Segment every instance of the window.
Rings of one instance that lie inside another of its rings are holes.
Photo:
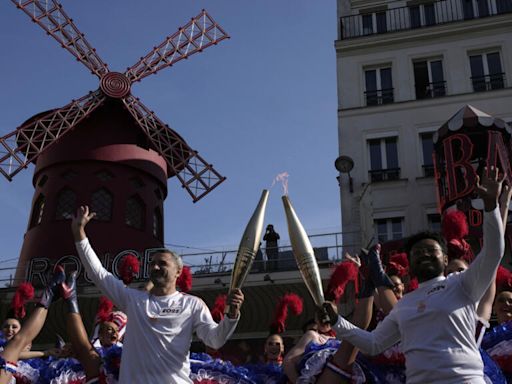
[[[427,215],[428,227],[429,230],[435,232],[440,232],[441,230],[441,217],[440,215],[436,213],[437,214],[429,214]]]
[[[409,16],[410,24],[411,28],[418,28],[422,26],[430,26],[436,24],[436,16],[435,12],[434,3],[428,3],[430,4],[413,5],[409,6]]]
[[[421,27],[421,17],[419,4],[415,6],[410,6],[409,8],[409,12],[411,28],[417,28]]]
[[[161,240],[162,240],[163,236],[163,224],[162,215],[159,208],[155,208],[154,212],[153,213],[153,236]]]
[[[489,4],[489,0],[462,0],[462,7],[465,20],[484,17],[489,16],[490,12]]]
[[[434,150],[433,143],[433,133],[429,132],[430,133],[424,133],[420,134],[421,144],[422,144],[423,164],[422,163],[423,171],[423,175],[426,177],[434,177],[434,168],[432,155]]]
[[[497,13],[500,14],[505,13],[512,12],[512,0],[496,0]]]
[[[424,11],[425,24],[426,26],[430,26],[436,24],[436,16],[435,12],[434,3],[429,3],[431,4],[425,4],[423,5]]]
[[[91,211],[96,213],[95,219],[102,221],[110,221],[112,217],[112,213],[113,197],[111,193],[105,188],[101,188],[93,193],[91,196]]]
[[[481,17],[489,16],[489,9],[488,0],[476,0],[478,12],[478,16]]]
[[[368,141],[370,164],[369,177],[371,182],[391,180],[398,180],[400,176],[400,169],[398,164],[398,160],[397,137],[388,137],[386,138],[372,139]]]
[[[106,182],[112,179],[113,177],[113,176],[109,171],[105,170],[102,170],[98,172],[97,171],[96,176],[97,178],[104,182]]]
[[[369,69],[365,70],[365,81],[366,89],[365,93],[366,99],[366,105],[368,106],[391,103],[394,101],[393,94],[391,67],[382,67],[384,68]]]
[[[363,35],[368,35],[373,33],[373,15],[371,14],[366,14],[362,16],[363,31]]]
[[[125,219],[125,223],[129,226],[139,229],[144,229],[144,214],[145,208],[144,204],[142,200],[139,196],[133,196],[128,199],[126,204]]]
[[[383,33],[387,31],[387,24],[386,11],[378,11],[380,12],[363,14],[362,19],[363,35],[368,35],[376,33]]]
[[[424,60],[413,62],[414,70],[416,99],[421,99],[444,96],[446,94],[444,77],[443,72],[442,60],[438,59],[433,60]]]
[[[398,240],[403,238],[403,217],[398,217],[395,218],[378,219],[374,221],[377,237],[379,242],[384,242],[392,240]]]
[[[462,4],[464,17],[465,20],[471,19],[475,18],[474,17],[473,0],[462,0]]]
[[[145,186],[144,182],[139,178],[138,177],[134,177],[130,179],[130,184],[131,182],[132,187],[136,189],[141,188]]]
[[[69,182],[75,179],[78,175],[75,171],[71,170],[68,170],[63,173],[62,173],[61,177],[65,180]]]
[[[30,224],[30,228],[40,224],[42,222],[42,218],[44,211],[45,202],[45,198],[43,194],[40,194],[33,206],[33,209]]]
[[[377,33],[383,33],[387,31],[386,12],[384,11],[380,12],[375,13],[376,19]]]
[[[489,52],[485,53],[479,54],[469,56],[470,62],[472,86],[475,92],[492,90],[504,88],[505,84],[504,75],[505,75],[502,71],[502,67],[499,52]]]
[[[43,187],[46,183],[48,179],[48,176],[47,175],[43,175],[39,180],[38,185],[39,187]]]
[[[73,191],[68,188],[65,188],[58,193],[57,198],[57,204],[55,217],[57,220],[62,219],[71,219],[76,209],[76,195]]]

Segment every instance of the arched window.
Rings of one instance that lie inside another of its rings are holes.
[[[42,220],[42,218],[44,211],[45,202],[45,198],[43,194],[40,194],[33,206],[33,207],[30,224],[30,228],[40,224]]]
[[[76,194],[72,190],[68,188],[64,188],[58,193],[57,198],[57,202],[55,218],[58,220],[63,219],[68,219],[72,218],[72,216],[76,209]]]
[[[153,212],[153,236],[161,240],[163,239],[163,224],[162,215],[159,208],[155,208]]]
[[[128,198],[126,206],[125,215],[125,223],[130,226],[139,229],[143,229],[144,225],[144,218],[145,206],[141,198],[137,195]]]
[[[41,187],[43,187],[47,181],[48,180],[48,176],[46,175],[42,175],[39,180],[38,182],[38,186]]]
[[[104,182],[106,182],[112,179],[113,177],[113,176],[109,171],[105,170],[103,170],[96,172],[96,174],[95,174],[97,178]]]
[[[91,196],[91,211],[96,213],[95,219],[102,221],[110,221],[112,217],[112,213],[113,197],[111,193],[105,188],[101,188],[93,193]]]

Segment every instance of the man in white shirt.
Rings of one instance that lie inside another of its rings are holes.
[[[119,382],[125,384],[160,383],[193,383],[190,379],[189,351],[194,331],[206,345],[216,349],[220,348],[233,333],[240,317],[240,308],[244,300],[242,292],[238,289],[231,292],[228,297],[229,313],[219,324],[214,322],[207,306],[200,298],[182,293],[176,290],[176,281],[182,270],[183,265],[180,256],[173,252],[165,249],[154,254],[150,266],[150,279],[153,285],[149,292],[129,288],[104,268],[90,245],[85,233],[85,227],[95,214],[89,212],[89,208],[85,206],[79,208],[72,221],[72,230],[79,256],[88,274],[93,281],[114,303],[118,308],[126,313],[129,320],[126,330]]]
[[[351,343],[365,353],[376,355],[401,340],[401,348],[406,358],[406,375],[408,384],[425,384],[429,383],[444,384],[459,384],[463,383],[484,384],[483,365],[476,343],[475,334],[477,320],[476,309],[479,301],[492,281],[504,251],[504,234],[497,201],[500,194],[503,180],[498,178],[498,169],[491,168],[489,177],[482,177],[482,185],[478,179],[476,188],[484,204],[484,236],[483,247],[480,254],[465,272],[444,276],[443,272],[448,262],[446,244],[443,238],[437,234],[425,232],[412,237],[407,245],[411,272],[417,277],[420,284],[418,289],[403,296],[386,318],[371,332],[361,330],[336,314],[330,305],[325,305],[338,337]],[[336,373],[336,366],[331,362],[326,366]]]

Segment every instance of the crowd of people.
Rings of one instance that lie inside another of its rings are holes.
[[[150,266],[150,280],[145,290],[131,288],[104,268],[88,240],[85,228],[95,215],[85,206],[80,208],[72,221],[72,231],[80,259],[94,283],[109,300],[102,300],[94,336],[87,335],[78,304],[75,272],[67,272],[59,265],[55,266],[52,278],[37,302],[36,307],[22,323],[23,312],[17,304],[2,324],[0,383],[195,383],[199,384],[264,383],[454,383],[512,383],[512,273],[500,266],[505,250],[504,232],[512,191],[494,167],[475,186],[484,207],[483,244],[479,254],[474,256],[471,247],[464,240],[465,231],[449,229],[441,233],[422,232],[410,237],[405,246],[405,253],[392,255],[384,264],[379,244],[350,257],[337,266],[326,290],[324,307],[315,309],[315,318],[305,324],[303,336],[286,352],[282,334],[288,307],[295,315],[302,310],[302,301],[292,294],[286,295],[277,310],[279,314],[263,346],[263,353],[259,361],[236,365],[223,359],[219,350],[232,335],[240,318],[244,295],[240,289],[231,291],[213,314],[202,300],[179,289],[178,281],[185,268],[179,255],[167,249],[155,251]],[[46,351],[31,351],[31,343],[43,327],[50,305],[57,300],[65,301],[68,342]],[[338,314],[338,302],[350,280],[358,287],[353,310],[349,320]],[[207,347],[207,353],[189,353],[194,333]],[[18,304],[31,295],[24,286],[16,298]],[[456,216],[461,224],[460,211],[446,214],[447,221]],[[498,325],[489,327],[493,312]]]

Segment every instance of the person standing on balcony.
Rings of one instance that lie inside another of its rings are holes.
[[[263,240],[266,241],[266,253],[268,261],[267,262],[267,271],[276,271],[278,268],[278,241],[280,238],[279,234],[275,231],[273,225],[269,224],[266,229],[265,236],[264,234]]]
[[[129,288],[122,282],[104,268],[91,246],[85,232],[85,227],[94,216],[86,205],[78,209],[72,221],[71,226],[78,253],[86,271],[98,288],[113,301],[118,308],[127,314],[130,321],[127,326],[124,342],[123,355],[120,370],[119,382],[125,384],[152,383],[172,384],[193,383],[189,377],[190,373],[189,350],[194,332],[207,345],[216,349],[220,348],[234,332],[240,317],[240,309],[244,299],[243,293],[238,289],[231,291],[228,296],[229,312],[219,324],[215,323],[206,304],[200,298],[190,295],[184,294],[176,290],[176,282],[183,269],[181,257],[173,251],[162,249],[154,253],[150,265],[150,279],[153,285],[149,292]]]

